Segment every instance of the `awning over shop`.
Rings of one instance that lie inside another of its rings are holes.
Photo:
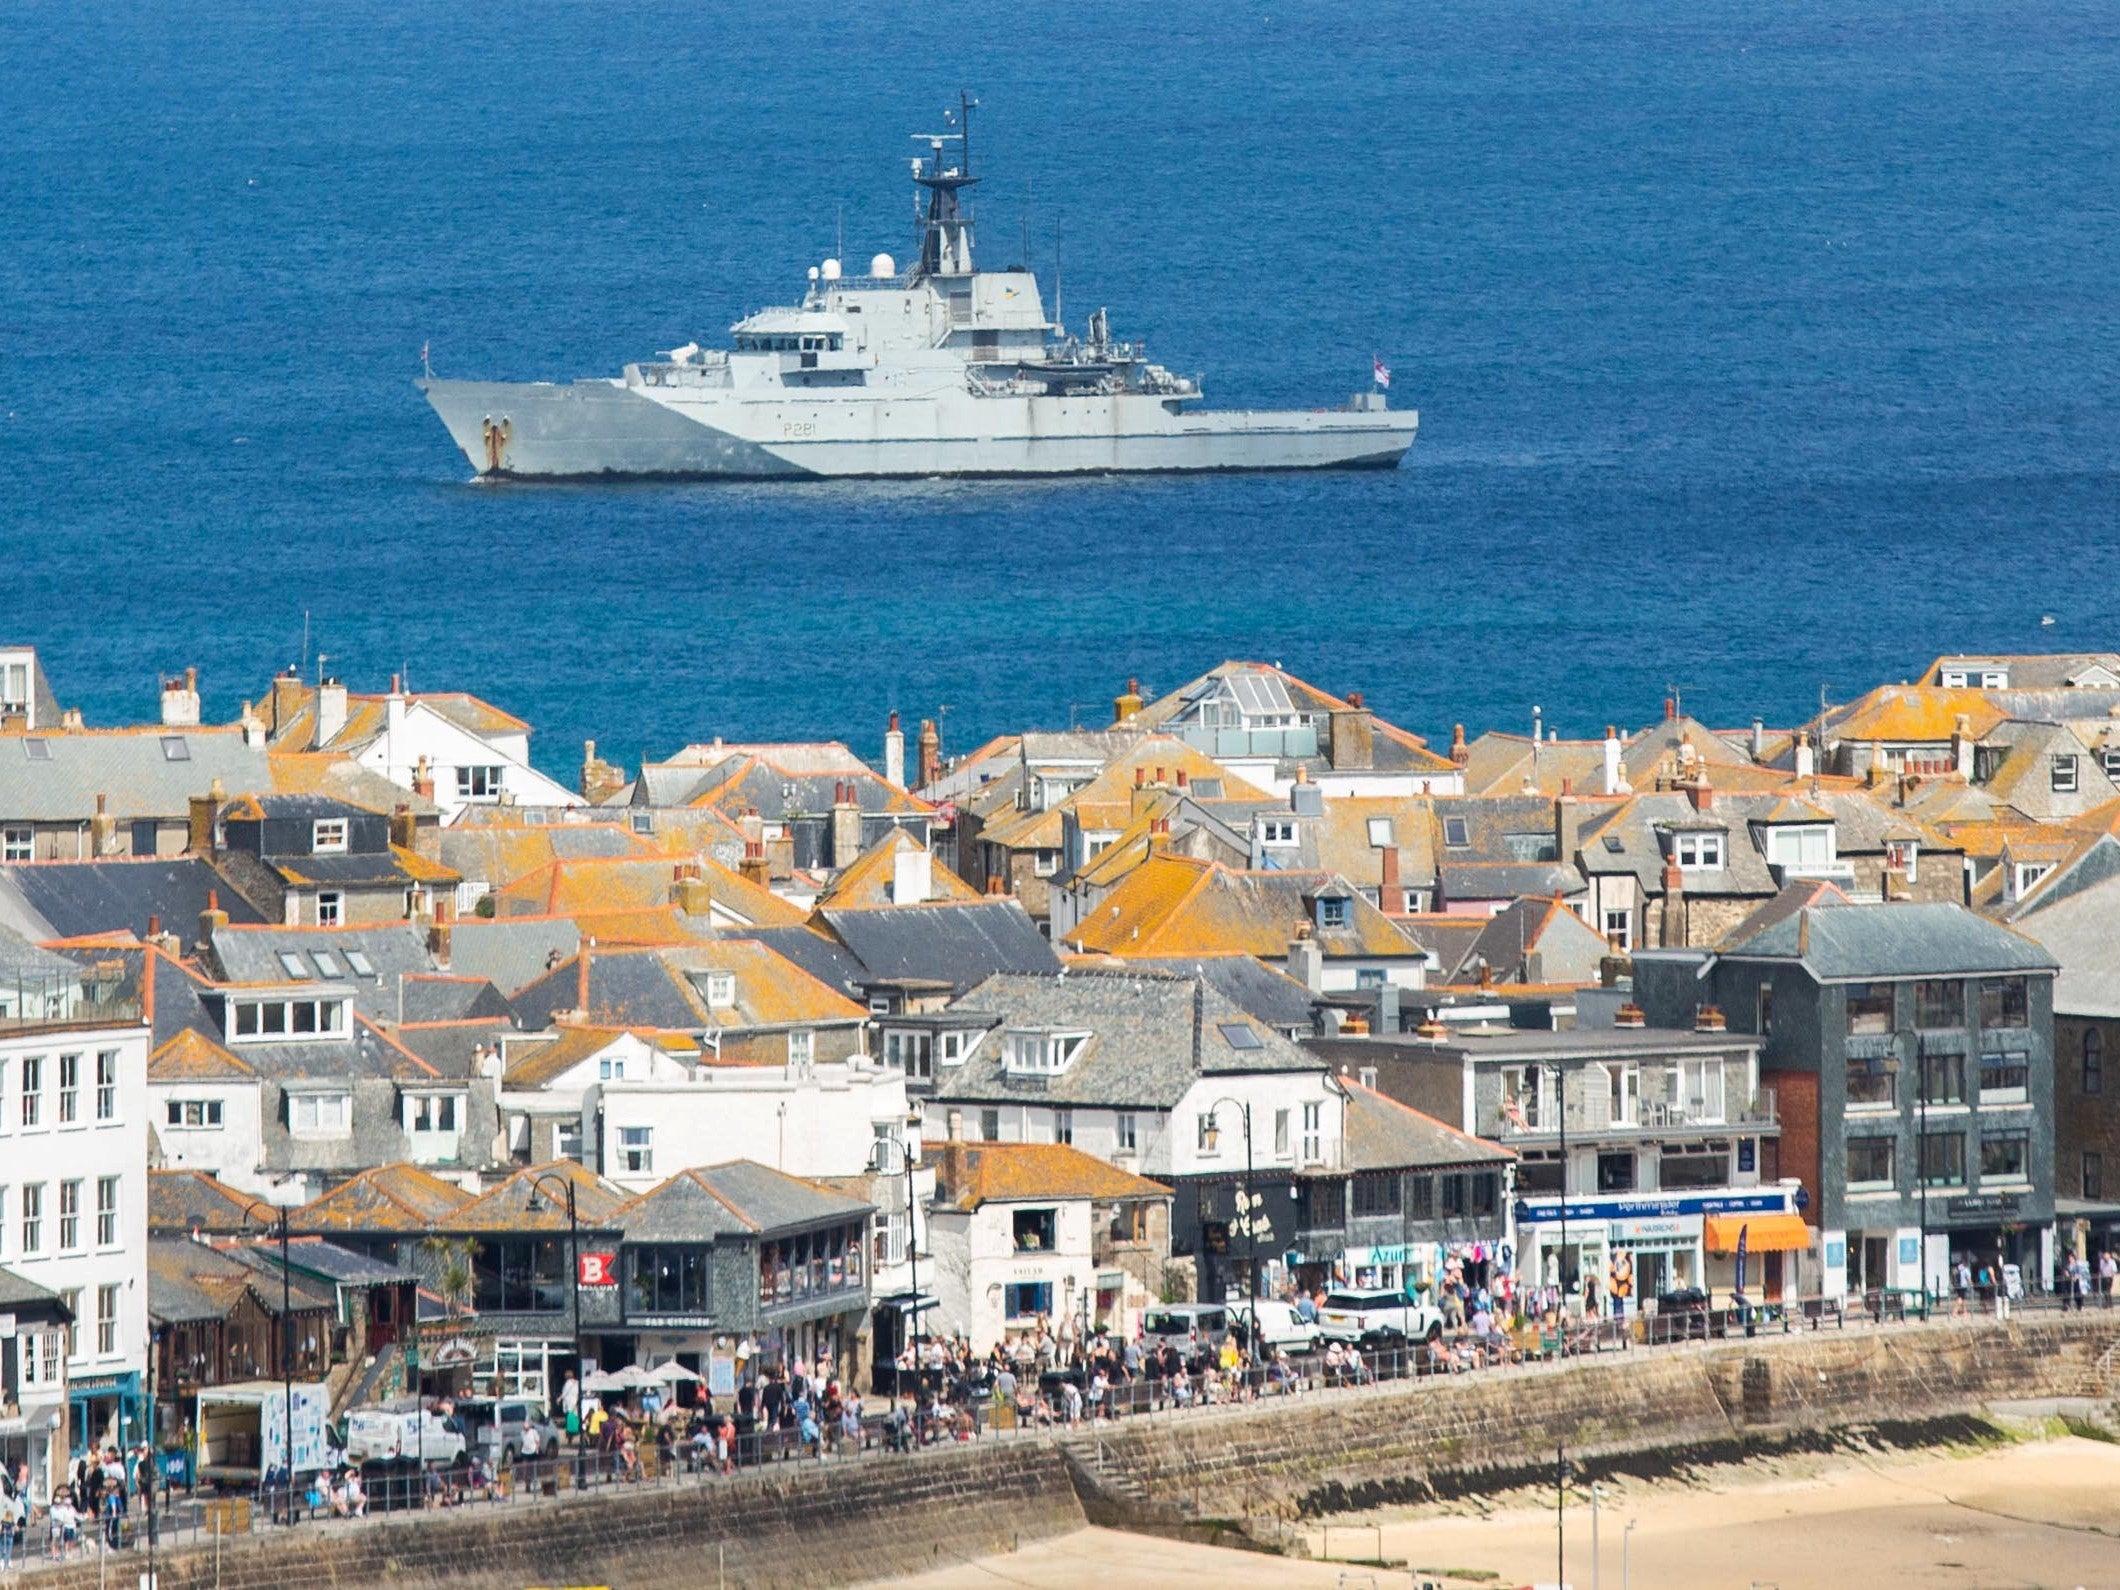
[[[917,1294],[905,1292],[875,1298],[873,1306],[878,1309],[887,1309],[902,1313],[917,1313],[939,1308],[940,1300],[935,1295],[925,1292]]]
[[[1746,1232],[1747,1251],[1751,1253],[1808,1250],[1812,1234],[1801,1216],[1792,1212],[1742,1215],[1708,1215],[1705,1220],[1705,1248],[1713,1253],[1733,1253],[1737,1250],[1740,1232]]]

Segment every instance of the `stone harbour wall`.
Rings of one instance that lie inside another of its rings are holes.
[[[615,1590],[712,1590],[728,1587],[820,1587],[918,1571],[996,1553],[1083,1527],[1085,1518],[1058,1450],[1047,1443],[997,1443],[940,1451],[914,1461],[827,1462],[768,1477],[598,1493],[544,1503],[455,1509],[276,1530],[221,1544],[161,1553],[157,1590],[306,1590],[312,1586],[365,1590],[520,1590],[540,1586],[608,1586]],[[34,1590],[81,1590],[136,1582],[145,1560],[133,1552],[112,1557],[105,1582],[93,1557],[27,1577]]]
[[[1631,1467],[1630,1458],[1652,1457],[1655,1465],[1728,1460],[1842,1427],[1942,1425],[1976,1412],[1986,1401],[2045,1396],[2112,1396],[2114,1360],[2120,1357],[2120,1317],[2087,1314],[2000,1325],[1991,1321],[1780,1335],[1702,1346],[1609,1352],[1550,1368],[1409,1382],[1301,1399],[1303,1406],[1222,1409],[1117,1429],[1077,1448],[1077,1475],[1094,1518],[1117,1523],[1131,1505],[1146,1523],[1178,1517],[1246,1524],[1499,1489],[1551,1477],[1560,1448],[1579,1469]]]

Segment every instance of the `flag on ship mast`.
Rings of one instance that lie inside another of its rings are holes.
[[[1391,371],[1378,356],[1372,355],[1373,379],[1376,386],[1382,389],[1389,389],[1391,382]]]

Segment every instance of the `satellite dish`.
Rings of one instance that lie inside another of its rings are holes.
[[[870,263],[870,276],[876,278],[894,278],[898,273],[894,258],[888,253],[881,252],[874,255]]]

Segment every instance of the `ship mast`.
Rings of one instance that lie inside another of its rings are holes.
[[[924,162],[916,156],[913,165],[914,182],[928,191],[927,208],[922,222],[918,270],[922,276],[964,276],[973,272],[971,220],[958,195],[979,181],[970,174],[970,118],[978,102],[967,94],[960,94],[960,112],[947,119],[956,123],[958,131],[914,136],[931,151]],[[945,165],[945,147],[952,142],[958,145],[958,163]]]

